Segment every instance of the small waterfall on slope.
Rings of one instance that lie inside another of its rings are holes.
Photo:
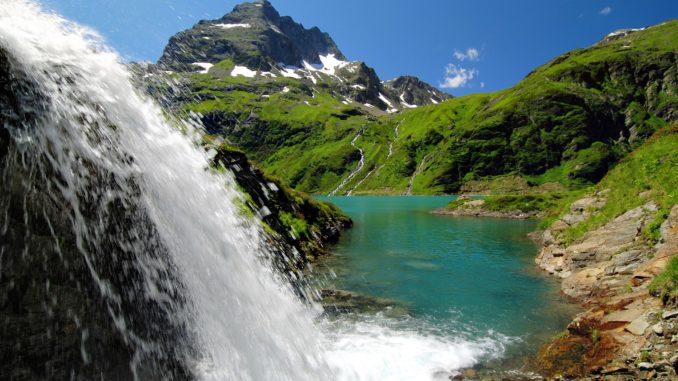
[[[208,172],[210,156],[189,139],[195,127],[185,122],[183,134],[169,124],[160,109],[132,88],[128,72],[116,55],[105,48],[94,33],[41,10],[35,3],[21,0],[5,0],[0,7],[0,46],[3,76],[2,121],[0,158],[2,165],[2,274],[0,284],[8,317],[0,338],[10,359],[13,350],[33,355],[2,365],[2,372],[13,377],[72,379],[182,379],[187,378],[255,380],[314,380],[327,378],[311,311],[297,300],[269,266],[258,227],[240,218],[233,201],[237,196],[232,178]],[[79,353],[59,353],[72,346],[75,336]],[[26,340],[13,347],[10,341],[26,336]]]

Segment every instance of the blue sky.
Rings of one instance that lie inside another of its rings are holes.
[[[348,59],[364,61],[375,68],[382,80],[405,74],[414,75],[455,95],[499,90],[513,85],[537,66],[566,51],[591,45],[615,29],[644,27],[678,17],[678,1],[660,0],[562,0],[558,1],[530,0],[513,1],[495,0],[421,0],[417,1],[391,0],[270,0],[282,15],[289,15],[306,27],[317,26],[331,35]],[[70,19],[94,28],[127,60],[157,60],[170,36],[191,26],[201,19],[215,19],[230,11],[240,1],[222,0],[41,0],[43,4]]]

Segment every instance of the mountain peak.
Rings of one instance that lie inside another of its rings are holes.
[[[281,17],[277,10],[273,7],[271,3],[267,1],[258,1],[254,2],[247,2],[236,5],[232,11],[220,19],[225,21],[232,20],[243,20],[257,18],[269,20],[277,20]]]
[[[181,70],[195,63],[217,63],[225,59],[231,59],[237,64],[246,66],[253,69],[267,70],[279,63],[292,66],[304,67],[304,62],[312,64],[321,64],[320,56],[334,55],[337,59],[346,60],[330,36],[316,27],[308,29],[287,16],[281,16],[275,8],[267,1],[240,3],[229,13],[217,20],[203,20],[188,30],[179,33],[171,38],[158,63],[169,69]]]
[[[448,99],[452,98],[452,96],[439,90],[425,82],[414,76],[404,75],[384,82],[384,88],[388,90],[396,96],[404,106],[410,108],[414,105],[436,104]]]

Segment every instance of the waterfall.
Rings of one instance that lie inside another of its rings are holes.
[[[173,119],[132,85],[129,71],[96,33],[48,12],[31,0],[3,0],[0,6],[0,308],[0,359],[0,379],[140,380],[380,380],[448,378],[456,368],[474,365],[483,354],[502,352],[502,344],[489,339],[475,342],[422,329],[416,319],[407,320],[408,326],[377,316],[330,320],[319,317],[320,309],[299,300],[274,267],[259,223],[241,217],[235,201],[240,197],[231,174],[208,170],[214,153],[200,147],[201,127],[196,121]]]
[[[116,54],[107,49],[96,33],[41,10],[35,3],[21,0],[4,0],[0,8],[0,49],[4,50],[10,74],[8,81],[14,92],[21,90],[18,108],[4,120],[11,148],[4,159],[3,185],[22,183],[20,192],[32,200],[45,194],[66,210],[54,211],[47,205],[38,213],[24,202],[24,215],[35,215],[50,228],[53,238],[41,264],[53,263],[55,257],[67,255],[56,225],[70,225],[74,248],[95,287],[108,319],[131,355],[130,368],[136,379],[167,378],[168,366],[146,363],[177,363],[188,371],[173,373],[175,378],[183,378],[188,373],[203,379],[264,380],[315,380],[328,378],[313,318],[315,313],[295,298],[287,286],[277,278],[268,262],[259,227],[241,218],[233,201],[238,196],[232,177],[208,172],[211,155],[196,144],[197,129],[190,121],[173,126],[158,107],[132,87],[129,73]],[[94,357],[101,348],[87,343],[97,341],[98,332],[82,327],[84,316],[71,317],[80,330],[82,370],[104,360]],[[3,262],[38,255],[30,241],[20,248],[3,246]],[[21,198],[3,202],[6,224]],[[37,237],[37,229],[27,216],[22,234]],[[46,317],[62,302],[54,291],[55,306],[43,308]],[[54,290],[60,280],[46,278],[43,287]],[[135,308],[153,311],[152,316],[133,316]],[[82,378],[77,366],[69,365]]]

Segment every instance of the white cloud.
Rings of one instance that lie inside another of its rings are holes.
[[[474,48],[469,48],[464,52],[457,50],[454,51],[454,57],[459,61],[463,61],[467,60],[472,61],[478,61],[479,59],[480,53],[478,49]]]
[[[485,86],[485,82],[481,82],[480,85],[481,88],[484,88]]]
[[[599,14],[604,15],[602,16],[606,16],[608,15],[612,12],[612,8],[609,6],[607,6],[605,7],[599,11]]]
[[[464,87],[468,82],[474,78],[479,74],[478,70],[474,69],[467,69],[456,65],[451,63],[446,66],[445,71],[445,77],[443,82],[438,85],[442,88],[455,88]]]

